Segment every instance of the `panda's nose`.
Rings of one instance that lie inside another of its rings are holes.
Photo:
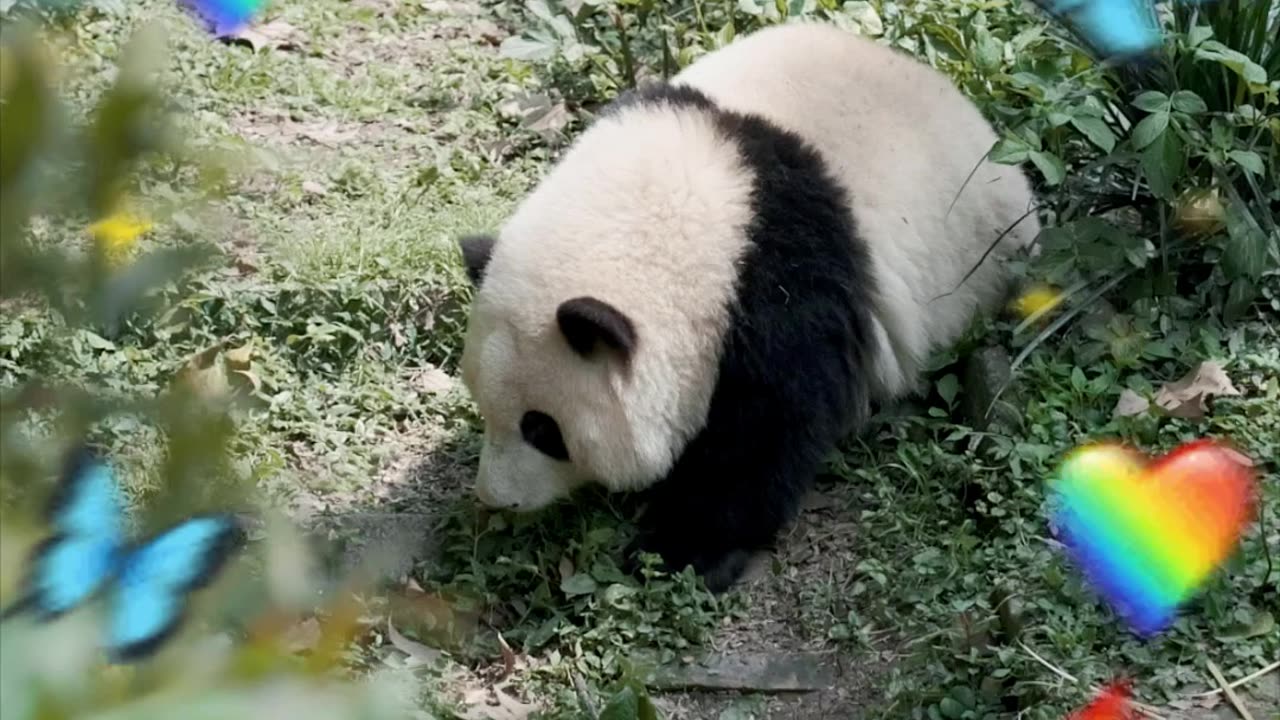
[[[504,501],[493,494],[487,487],[485,483],[477,483],[475,487],[475,494],[478,500],[485,506],[493,509],[518,510],[520,506],[519,501]]]

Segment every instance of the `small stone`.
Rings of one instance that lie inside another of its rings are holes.
[[[984,430],[993,424],[1016,429],[1020,424],[1022,414],[1018,411],[1016,397],[1007,389],[997,400],[997,393],[1010,382],[1012,375],[1011,363],[1007,351],[1001,347],[988,347],[976,351],[965,360],[963,374],[963,391],[961,409],[968,421],[977,429]]]

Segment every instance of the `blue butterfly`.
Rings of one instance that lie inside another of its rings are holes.
[[[194,516],[142,542],[126,543],[122,498],[111,469],[83,448],[75,452],[47,510],[53,534],[38,545],[28,561],[24,590],[16,602],[0,614],[0,620],[27,611],[42,621],[50,621],[77,607],[104,590],[109,590],[109,618],[106,630],[106,649],[113,662],[136,661],[156,650],[182,623],[187,595],[210,582],[244,539],[244,531],[234,515],[218,514]]]
[[[1161,45],[1163,36],[1156,17],[1153,0],[1035,0],[1039,5],[1079,36],[1092,51],[1104,59],[1131,59],[1145,54]],[[1200,4],[1210,0],[1181,0],[1185,3]]]

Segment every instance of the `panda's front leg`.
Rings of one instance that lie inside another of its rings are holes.
[[[704,432],[688,449],[671,474],[649,491],[648,504],[640,520],[638,534],[626,553],[632,571],[638,567],[638,551],[660,555],[667,570],[677,572],[691,565],[712,592],[724,592],[742,576],[756,552],[771,547],[779,531],[793,518],[804,494],[810,486],[824,454],[820,440],[811,436],[799,438],[788,432],[753,443],[718,443]]]
[[[627,570],[633,574],[640,568],[640,553],[660,555],[664,569],[675,573],[689,566],[702,577],[708,589],[717,594],[729,589],[744,573],[755,553],[767,546],[772,539],[772,533],[767,536],[754,532],[749,537],[739,528],[730,527],[724,523],[708,522],[707,517],[697,518],[694,513],[676,511],[668,504],[649,505],[638,534],[626,551]]]

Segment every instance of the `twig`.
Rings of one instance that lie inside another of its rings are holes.
[[[1025,642],[1019,641],[1019,647],[1040,664],[1061,678],[1077,685],[1081,683],[1078,679],[1066,671],[1054,665],[1031,649]],[[1158,713],[1154,707],[1135,701],[1130,700],[1129,704],[1143,715],[1154,720],[1167,720]],[[1099,692],[1103,689],[1095,685],[1089,685],[1089,691],[1093,693]]]
[[[1206,660],[1208,669],[1223,691],[1231,704],[1240,716],[1246,720],[1254,720],[1250,712],[1227,682],[1217,665],[1211,660]]]
[[[594,704],[591,699],[590,694],[581,676],[577,672],[570,671],[571,678],[575,692],[582,707],[589,720],[598,720],[599,716]]]
[[[949,296],[958,291],[979,269],[1005,237],[1011,232],[1024,220],[1039,210],[1041,206],[1033,206],[997,236],[980,257],[975,265],[971,267],[959,282],[952,290],[935,297],[928,302],[931,303]]]
[[[990,416],[1000,398],[1012,383],[1014,379],[1013,375],[1030,354],[1049,337],[1055,333],[1114,287],[1139,269],[1132,267],[1117,275],[1098,288],[1087,298],[1077,306],[1069,309],[1057,318],[1028,343],[1010,363],[1010,376],[999,387],[984,414],[984,418]]]
[[[988,159],[991,151],[995,149],[995,145],[999,144],[999,140],[994,146],[981,157],[978,162],[972,169],[953,198],[944,217],[944,221],[949,217],[959,198],[975,174]]]
[[[1227,687],[1232,689],[1246,684],[1273,671],[1280,670],[1280,661],[1277,661],[1251,674],[1230,683]],[[1219,695],[1225,692],[1223,688],[1217,689],[1189,696],[1194,699],[1211,697]]]

